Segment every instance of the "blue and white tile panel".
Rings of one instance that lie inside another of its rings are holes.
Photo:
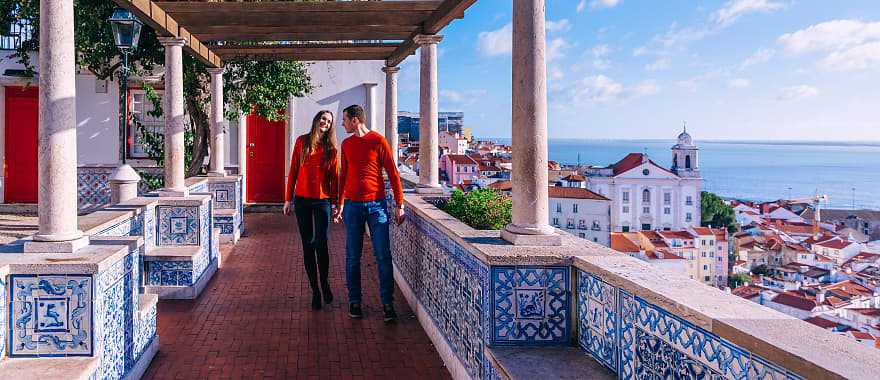
[[[160,205],[156,207],[158,224],[158,238],[157,245],[163,246],[176,245],[200,245],[201,221],[200,207],[196,206],[182,206]]]
[[[235,216],[218,216],[213,218],[213,227],[219,230],[222,235],[230,235],[234,233],[235,227]]]
[[[0,358],[5,357],[6,356],[7,340],[7,336],[9,329],[7,329],[7,318],[10,304],[7,298],[8,292],[6,286],[6,274],[0,274]]]
[[[9,344],[9,357],[41,357],[90,356],[94,353],[93,316],[93,277],[87,274],[77,275],[56,275],[10,274]]]
[[[110,167],[79,167],[77,171],[78,189],[78,206],[80,210],[87,210],[99,208],[110,203],[111,199],[111,191],[109,185],[109,179],[114,169]]]
[[[157,330],[157,325],[156,321],[157,313],[156,305],[154,302],[147,311],[146,313],[142,314],[142,317],[137,320],[134,347],[135,357],[140,359],[146,348],[156,336]]]
[[[216,209],[237,209],[237,201],[240,197],[238,193],[240,191],[238,188],[237,181],[225,181],[213,180],[208,183],[208,192],[212,194]]]
[[[392,223],[392,253],[396,268],[406,281],[458,359],[473,378],[486,378],[490,365],[484,356],[486,344],[490,320],[488,300],[489,278],[489,268],[461,246],[416,214],[409,214],[408,222],[398,226]]]
[[[568,266],[493,266],[491,270],[491,295],[493,318],[492,345],[560,345],[568,343],[570,336],[570,291],[569,270]]]
[[[664,378],[765,380],[770,379],[801,379],[797,375],[771,363],[639,297],[605,282],[598,277],[578,270],[577,296],[579,312],[580,346],[595,359],[616,373],[620,379],[660,379]]]

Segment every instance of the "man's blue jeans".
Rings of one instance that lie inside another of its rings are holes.
[[[346,247],[346,275],[349,303],[362,303],[361,282],[361,258],[363,245],[364,225],[369,226],[374,255],[376,259],[379,278],[380,298],[383,305],[392,304],[394,287],[392,260],[390,249],[389,224],[390,220],[386,200],[381,200],[364,202],[346,201],[343,211],[347,242]]]

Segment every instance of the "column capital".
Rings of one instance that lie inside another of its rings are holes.
[[[182,37],[176,37],[172,36],[170,37],[160,36],[156,39],[164,46],[183,46],[187,43],[187,39]]]
[[[442,41],[443,37],[442,35],[427,35],[422,34],[414,36],[413,40],[417,45],[423,46],[431,44],[437,44]]]
[[[401,69],[397,66],[386,66],[381,69],[381,70],[387,74],[395,74],[399,72],[400,70]]]
[[[223,67],[216,68],[210,67],[206,69],[207,72],[213,76],[214,75],[221,75],[225,72],[225,68]]]

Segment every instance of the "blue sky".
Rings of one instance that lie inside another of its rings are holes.
[[[880,141],[880,2],[873,0],[724,0],[720,1],[650,0],[547,0],[550,136],[557,138],[675,138],[685,120],[689,131],[698,139]],[[445,39],[440,43],[439,66],[440,111],[465,111],[465,122],[477,136],[510,137],[510,44],[511,0],[481,0],[469,9],[464,19],[457,20],[444,31]],[[418,111],[418,56],[412,56],[401,66],[399,103],[401,110]]]

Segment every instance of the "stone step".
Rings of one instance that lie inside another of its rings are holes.
[[[0,373],[4,379],[80,379],[87,380],[98,369],[99,359],[95,357],[62,357],[58,358],[8,358],[0,363]]]

